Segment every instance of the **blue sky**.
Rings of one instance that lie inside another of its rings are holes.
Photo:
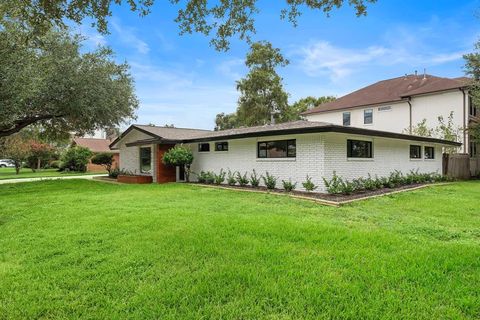
[[[306,96],[334,95],[339,96],[379,80],[396,77],[426,68],[429,74],[447,77],[463,76],[463,54],[472,51],[480,33],[480,1],[448,1],[379,0],[376,4],[370,5],[367,17],[356,18],[352,8],[346,7],[332,12],[328,19],[322,12],[304,11],[296,28],[279,18],[282,5],[272,6],[270,1],[260,1],[260,13],[257,17],[255,40],[268,40],[290,60],[290,65],[279,70],[292,102]],[[215,115],[221,112],[234,112],[238,95],[235,82],[247,72],[242,62],[248,50],[248,44],[232,38],[231,51],[219,52],[209,45],[209,38],[198,34],[179,36],[177,27],[173,20],[177,9],[168,2],[157,0],[151,14],[142,18],[125,7],[114,6],[109,35],[100,35],[86,23],[75,28],[87,37],[85,45],[88,50],[98,45],[108,45],[114,50],[118,61],[127,61],[130,65],[140,103],[135,123],[173,124],[178,127],[213,128]]]

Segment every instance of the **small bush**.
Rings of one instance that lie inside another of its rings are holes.
[[[349,195],[357,191],[356,187],[357,187],[356,183],[346,180],[342,182],[340,186],[340,193],[342,194]]]
[[[236,174],[236,180],[241,187],[248,185],[249,181],[247,172],[246,171],[243,175],[238,172]]]
[[[344,183],[343,179],[337,175],[335,171],[333,173],[332,179],[330,180],[323,178],[324,183],[328,193],[335,194],[343,193],[342,192],[342,186]]]
[[[94,155],[91,159],[92,164],[101,165],[106,169],[110,176],[111,169],[112,171],[113,159],[113,155],[112,153],[108,153],[102,152],[103,153],[98,153]]]
[[[232,172],[231,170],[228,170],[227,179],[227,183],[229,186],[233,186],[235,185],[237,181],[236,176],[236,172]]]
[[[373,179],[369,173],[367,178],[363,180],[364,184],[364,189],[367,190],[371,191],[382,188],[383,186],[379,181],[377,178]]]
[[[85,172],[87,168],[87,164],[92,156],[92,152],[87,148],[79,146],[68,148],[62,156],[62,167],[61,169],[69,171]]]
[[[257,188],[259,186],[260,182],[261,176],[258,176],[255,170],[252,171],[254,172],[250,174],[250,178],[249,181],[252,187]]]
[[[262,176],[262,178],[267,189],[271,190],[275,189],[276,183],[278,178],[277,178],[272,175],[267,171],[265,176]]]
[[[50,168],[59,169],[61,168],[62,164],[63,163],[59,160],[54,160],[49,163]]]
[[[311,192],[318,188],[312,181],[311,176],[310,178],[307,174],[306,179],[306,181],[302,183],[303,186],[307,192]]]
[[[108,175],[109,177],[114,178],[116,179],[120,173],[121,172],[120,169],[116,168],[115,168],[111,170]]]
[[[213,173],[210,171],[201,171],[200,174],[197,175],[197,181],[201,183],[210,184],[214,183],[214,173]]]
[[[225,180],[226,173],[222,168],[219,173],[220,174],[213,174],[214,184],[218,185],[222,184]]]
[[[297,183],[292,183],[291,179],[287,180],[289,181],[282,180],[283,188],[286,192],[290,192],[293,191],[296,187]]]

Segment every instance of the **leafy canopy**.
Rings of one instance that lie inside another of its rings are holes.
[[[84,172],[86,171],[88,163],[93,154],[88,148],[79,146],[73,146],[75,147],[68,148],[62,156],[61,160],[63,169],[67,169],[71,171]]]
[[[222,0],[218,1],[198,0],[171,0],[161,3],[162,9],[168,5],[178,7],[178,11],[175,21],[178,25],[180,34],[199,33],[212,38],[210,42],[217,50],[229,50],[230,38],[235,37],[250,42],[251,37],[256,31],[255,22],[256,16],[259,12],[257,4],[258,0]],[[90,19],[101,33],[109,32],[107,18],[112,15],[112,4],[121,5],[128,5],[132,11],[136,12],[141,16],[148,15],[156,0],[51,0],[47,1],[35,0],[30,1],[2,0],[0,4],[0,21],[11,20],[20,20],[25,26],[30,27],[39,35],[53,26],[65,26],[66,20],[70,20],[80,24],[86,18]],[[283,8],[279,13],[281,19],[288,19],[295,27],[303,9],[317,10],[322,11],[328,16],[333,9],[342,7],[347,1],[343,0],[286,0]],[[367,4],[373,3],[377,0],[348,0],[349,5],[353,6],[358,17],[366,15]]]
[[[477,115],[475,121],[470,121],[468,130],[470,135],[477,141],[480,141],[480,113],[478,107],[480,104],[480,40],[475,45],[475,51],[469,54],[464,55],[465,63],[465,71],[467,75],[471,78],[469,90],[469,94],[472,98],[472,102],[477,110]]]
[[[104,127],[116,127],[124,121],[134,117],[134,112],[138,105],[128,64],[118,64],[114,62],[112,51],[106,48],[101,48],[93,52],[81,53],[81,38],[59,30],[50,30],[39,38],[31,37],[30,31],[15,23],[7,23],[5,27],[0,29],[0,112],[0,137],[8,136],[34,124],[39,125],[45,134],[55,136],[68,135],[73,131],[80,134]]]
[[[108,173],[110,174],[112,170],[113,161],[113,154],[105,152],[100,152],[102,153],[97,153],[91,158],[91,162],[94,164],[104,166]]]
[[[181,145],[177,145],[163,154],[162,162],[167,165],[178,166],[186,166],[192,164],[194,157],[192,151],[188,147]]]

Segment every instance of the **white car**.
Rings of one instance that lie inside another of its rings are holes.
[[[0,159],[0,168],[10,167],[14,167],[14,161],[10,159]]]

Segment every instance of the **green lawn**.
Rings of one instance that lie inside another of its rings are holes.
[[[46,169],[38,170],[35,172],[28,168],[22,168],[17,176],[14,168],[0,168],[0,180],[9,179],[27,178],[46,177],[52,177],[72,175],[98,174],[102,174],[102,172],[94,172],[90,173],[90,172],[85,173],[71,172],[60,172],[55,169]]]
[[[325,207],[312,202],[271,195],[222,190],[177,184],[161,185],[119,185],[79,180],[0,185],[0,318],[169,319],[367,319],[480,319],[480,182],[466,182],[428,188],[365,201],[339,208]]]

